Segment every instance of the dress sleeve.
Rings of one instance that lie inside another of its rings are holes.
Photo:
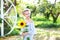
[[[35,27],[34,23],[31,23],[29,28],[29,32],[27,33],[32,34],[34,35],[35,33]]]

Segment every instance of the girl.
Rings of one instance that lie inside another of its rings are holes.
[[[33,22],[30,17],[31,11],[29,9],[25,9],[23,12],[24,18],[25,16],[25,21],[28,26],[28,32],[22,33],[23,39],[26,40],[27,40],[27,38],[28,36],[30,40],[33,40],[33,37],[35,33],[35,27]]]

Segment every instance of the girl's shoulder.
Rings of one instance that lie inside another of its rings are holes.
[[[29,20],[25,20],[26,23],[33,23],[35,22],[31,19]]]
[[[32,23],[33,22],[35,21],[31,19]]]
[[[31,22],[33,23],[34,22],[31,18]]]

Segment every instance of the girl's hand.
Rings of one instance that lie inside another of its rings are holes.
[[[21,36],[25,36],[29,33],[27,32],[21,34],[23,35]]]

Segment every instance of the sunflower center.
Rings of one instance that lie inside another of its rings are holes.
[[[24,23],[21,23],[21,25],[24,25]]]

